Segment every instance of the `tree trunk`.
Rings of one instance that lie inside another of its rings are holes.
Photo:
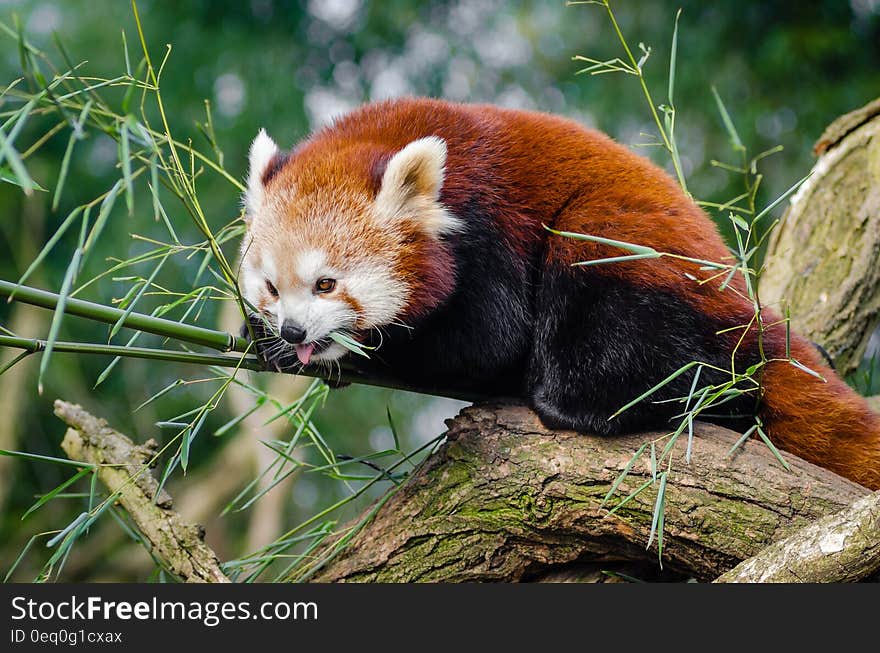
[[[771,238],[765,269],[761,282],[761,293],[765,304],[790,305],[793,329],[828,349],[840,374],[852,373],[858,367],[871,336],[880,321],[880,155],[880,103],[880,98],[865,107],[839,118],[825,132],[815,148],[820,156],[809,178],[797,193]]]

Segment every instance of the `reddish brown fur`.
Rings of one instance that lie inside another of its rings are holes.
[[[769,363],[763,378],[764,393],[761,414],[772,440],[782,449],[823,466],[864,486],[875,490],[880,488],[880,417],[871,411],[864,399],[847,386],[822,360],[810,343],[799,337],[794,337],[791,344],[791,352],[793,357],[825,378],[824,382],[783,361]]]
[[[507,110],[485,105],[458,105],[438,101],[413,99],[370,105],[318,133],[295,151],[290,162],[269,183],[295,185],[297,195],[323,191],[329,178],[337,201],[363,203],[375,198],[382,172],[390,156],[417,138],[436,134],[449,144],[441,202],[450,207],[466,207],[475,192],[487,199],[510,247],[523,262],[542,249],[547,264],[567,264],[628,253],[617,248],[546,235],[542,223],[557,229],[605,237],[717,262],[731,261],[730,254],[711,221],[664,171],[601,134],[556,116]],[[809,343],[795,336],[792,355],[827,378],[825,383],[785,362],[772,362],[765,371],[762,415],[771,438],[784,449],[875,489],[880,488],[880,422],[861,399],[822,363]],[[664,258],[598,266],[599,274],[625,278],[630,284],[671,292],[718,323],[745,326],[754,317],[742,280],[736,277],[728,291],[720,292],[716,282],[701,285],[685,276],[686,272],[702,280],[716,273]],[[428,311],[452,290],[455,271],[450,254],[440,242],[426,237],[413,224],[409,243],[398,255],[397,271],[414,289],[409,311]],[[770,357],[784,358],[784,331],[777,327],[766,339]],[[381,234],[364,227],[357,248],[382,250]],[[765,321],[778,319],[767,311]],[[741,332],[725,336],[736,340]]]

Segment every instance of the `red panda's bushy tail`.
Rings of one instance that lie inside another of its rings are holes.
[[[784,361],[771,361],[764,370],[762,382],[764,391],[760,413],[769,437],[780,448],[873,490],[880,489],[880,415],[872,411],[864,399],[853,390],[827,366],[810,343],[802,338],[792,335],[791,346],[792,357],[824,377],[824,381]]]

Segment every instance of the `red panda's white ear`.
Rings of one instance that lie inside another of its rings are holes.
[[[261,128],[251,145],[249,155],[249,168],[248,183],[245,197],[246,213],[251,220],[263,204],[265,189],[263,182],[263,177],[273,159],[278,154],[279,148],[269,135]]]
[[[380,189],[376,199],[376,206],[380,215],[391,219],[405,215],[416,218],[426,230],[435,235],[456,230],[459,222],[441,206],[438,201],[444,178],[447,149],[445,141],[437,136],[429,136],[411,142],[393,156],[388,162],[382,177]]]

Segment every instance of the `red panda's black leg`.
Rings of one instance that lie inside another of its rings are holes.
[[[691,361],[703,361],[721,368],[729,367],[730,353],[716,333],[720,328],[710,317],[698,313],[672,294],[635,285],[622,278],[592,269],[550,264],[545,270],[537,294],[534,344],[529,365],[528,391],[531,404],[546,426],[603,435],[669,427],[671,417],[683,411],[682,403],[655,403],[660,400],[687,396],[693,380],[693,371],[685,372],[646,400],[611,418],[619,409]],[[701,383],[720,382],[719,372],[703,368]],[[748,406],[726,406],[738,412],[748,412]]]

